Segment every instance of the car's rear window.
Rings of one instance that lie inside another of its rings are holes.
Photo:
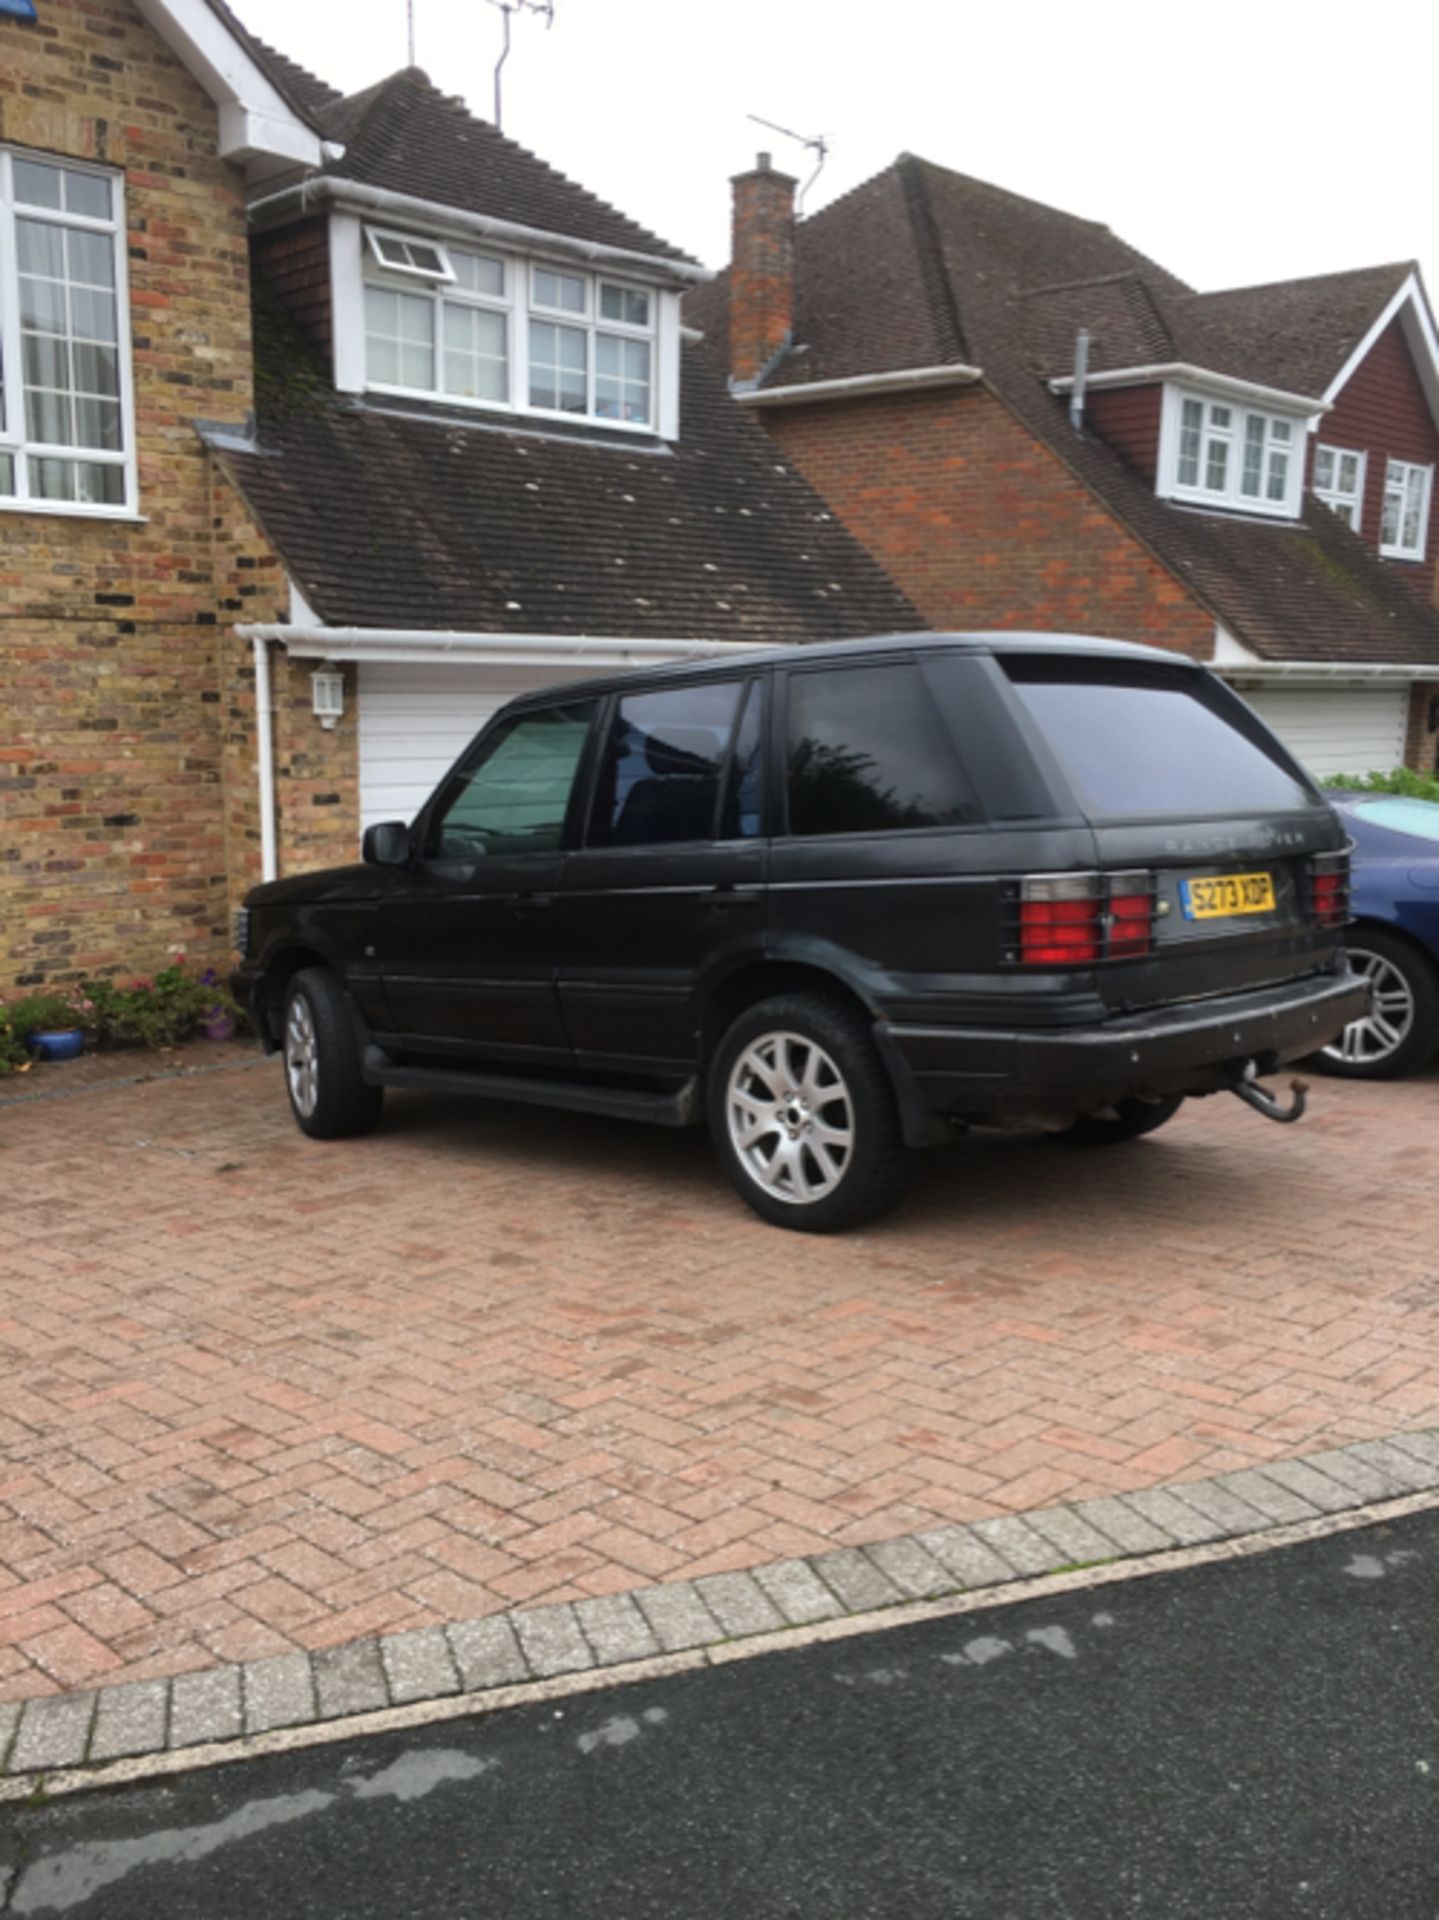
[[[1351,801],[1366,823],[1417,838],[1439,842],[1439,804],[1397,795]]]
[[[1185,673],[1011,656],[1003,663],[1018,696],[1068,774],[1085,809],[1095,817],[1116,818],[1159,815],[1211,816],[1220,813],[1286,811],[1322,806],[1322,800],[1297,779],[1259,721],[1242,710],[1223,712],[1230,699],[1223,689]]]

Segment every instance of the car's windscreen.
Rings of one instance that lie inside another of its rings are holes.
[[[1296,778],[1258,720],[1244,714],[1226,715],[1224,691],[1188,673],[1012,656],[1003,662],[1016,692],[1070,778],[1087,813],[1100,818],[1292,811],[1323,806],[1322,800]]]
[[[1398,796],[1381,796],[1352,802],[1353,807],[1364,823],[1428,841],[1439,842],[1439,803]]]

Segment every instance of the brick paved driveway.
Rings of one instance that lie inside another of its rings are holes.
[[[980,1140],[929,1157],[902,1216],[836,1242],[785,1235],[755,1221],[715,1175],[704,1139],[525,1111],[392,1094],[384,1131],[356,1144],[315,1146],[292,1129],[275,1066],[248,1063],[199,1075],[0,1106],[0,1700],[150,1677],[548,1601],[576,1599],[1249,1464],[1439,1421],[1439,1081],[1370,1089],[1320,1082],[1311,1119],[1283,1130],[1216,1099],[1135,1148],[1085,1155],[1035,1140]]]

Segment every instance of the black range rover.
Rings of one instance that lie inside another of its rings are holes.
[[[252,890],[242,911],[236,991],[252,1005],[266,1050],[281,1050],[293,1113],[305,1133],[327,1139],[373,1127],[387,1086],[455,1090],[678,1126],[706,1120],[742,1197],[775,1224],[829,1231],[877,1215],[900,1196],[911,1149],[980,1123],[1039,1128],[1084,1145],[1126,1141],[1156,1129],[1189,1097],[1233,1090],[1275,1117],[1288,1117],[1255,1079],[1317,1050],[1364,1010],[1367,991],[1348,971],[1337,933],[1349,914],[1346,834],[1290,754],[1234,694],[1197,663],[1135,645],[1038,635],[976,634],[849,642],[618,676],[519,698],[493,717],[410,824],[371,826],[362,864],[273,882]]]

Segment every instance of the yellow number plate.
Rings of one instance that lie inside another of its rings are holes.
[[[1185,917],[1192,920],[1204,920],[1273,911],[1275,902],[1272,875],[1265,873],[1207,876],[1180,882],[1181,905]]]

